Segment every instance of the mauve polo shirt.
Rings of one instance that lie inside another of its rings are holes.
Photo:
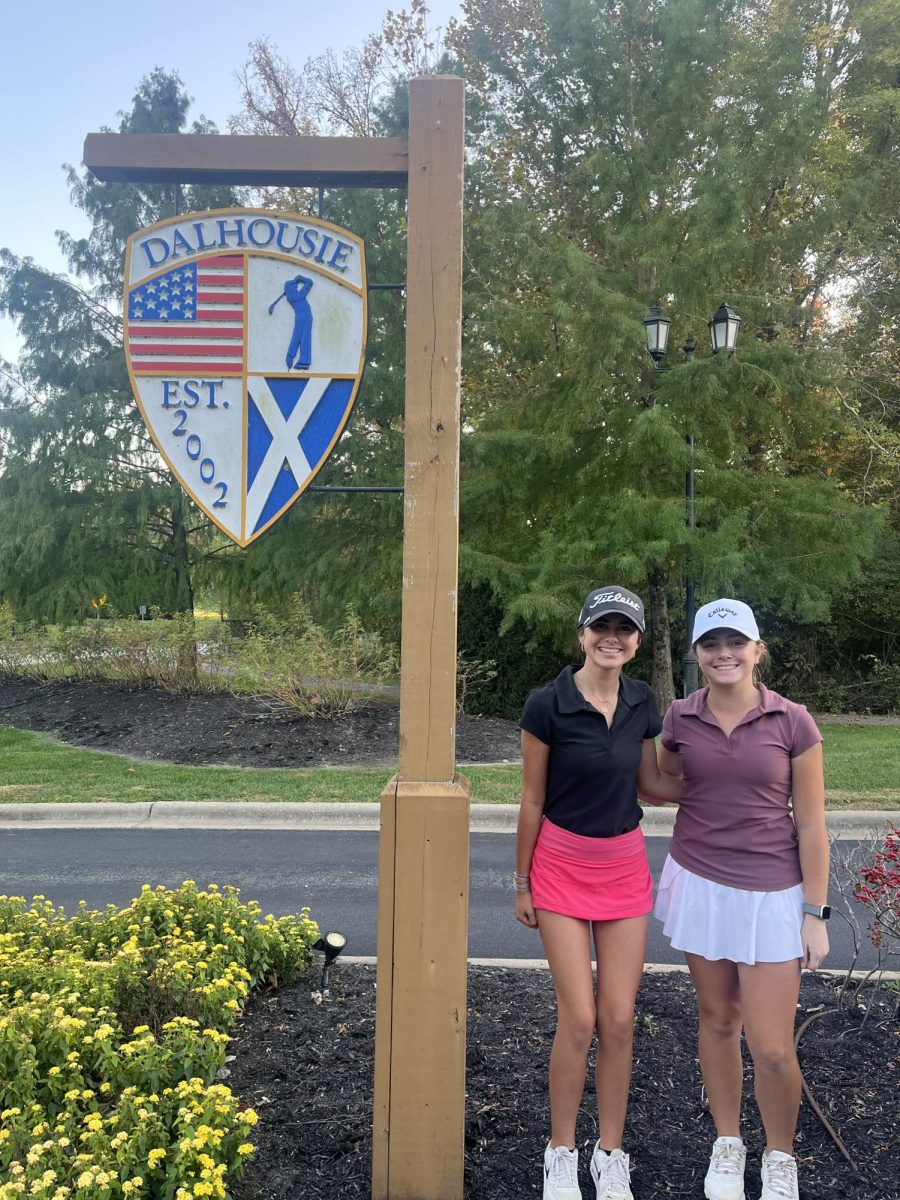
[[[519,725],[550,747],[544,815],[556,825],[572,833],[593,837],[611,837],[636,830],[643,814],[638,802],[636,780],[645,738],[655,738],[662,727],[653,693],[646,683],[620,675],[617,706],[610,729],[604,716],[585,700],[574,681],[575,666],[567,666],[555,680],[529,693]]]
[[[677,864],[698,875],[718,883],[745,890],[780,891],[802,882],[796,830],[791,810],[792,778],[791,760],[823,739],[807,709],[759,685],[760,703],[743,717],[730,736],[726,736],[707,706],[707,687],[671,704],[663,723],[662,744],[680,756],[684,785],[669,852]]]

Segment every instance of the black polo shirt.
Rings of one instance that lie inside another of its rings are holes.
[[[544,814],[559,827],[583,836],[613,837],[636,829],[643,814],[637,800],[637,774],[645,738],[656,738],[662,727],[653,692],[646,683],[620,675],[618,701],[611,729],[604,716],[585,700],[574,681],[575,666],[568,666],[551,682],[529,693],[519,725],[550,747]]]

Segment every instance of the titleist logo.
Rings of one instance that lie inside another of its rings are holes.
[[[601,604],[613,602],[620,602],[625,604],[637,611],[640,611],[641,605],[630,597],[625,595],[620,592],[607,591],[598,594],[592,601],[589,607],[592,609]]]

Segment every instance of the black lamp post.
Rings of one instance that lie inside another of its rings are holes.
[[[696,691],[699,681],[697,660],[692,649],[692,638],[695,607],[693,577],[689,574],[685,575],[685,647],[683,659],[683,692],[685,697]],[[734,353],[741,318],[729,305],[722,303],[708,324],[714,354],[724,351],[729,355]],[[653,360],[655,371],[667,370],[661,364],[667,349],[670,321],[655,303],[643,319],[647,340],[648,352]],[[689,460],[685,478],[686,524],[689,529],[695,528],[694,507],[694,440],[692,434],[687,434],[686,441],[689,453]],[[692,363],[696,346],[689,335],[682,348],[685,363]]]

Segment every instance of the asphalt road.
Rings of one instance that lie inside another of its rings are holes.
[[[322,929],[340,929],[348,938],[348,954],[375,955],[377,891],[377,833],[369,831],[168,829],[57,829],[7,829],[0,834],[0,893],[27,896],[39,894],[72,913],[82,898],[93,908],[127,904],[144,883],[177,886],[185,879],[239,886],[244,900],[256,899],[264,911],[282,915],[307,905]],[[539,935],[517,923],[512,914],[513,896],[510,884],[514,848],[511,834],[475,833],[471,834],[469,956],[475,958],[541,959]],[[835,969],[850,965],[852,943],[847,922],[833,918],[830,929],[832,951],[825,965]],[[659,923],[651,919],[648,963],[682,963],[682,958],[661,935]],[[649,837],[646,841],[654,880],[659,878],[669,838]],[[869,966],[874,958],[868,943],[858,966]]]

